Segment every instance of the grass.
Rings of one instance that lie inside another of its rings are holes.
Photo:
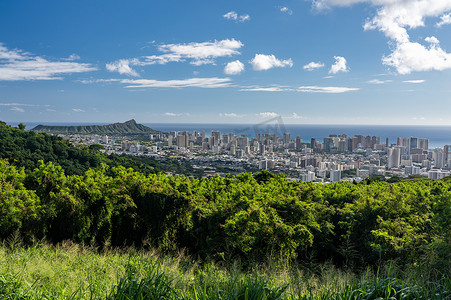
[[[178,299],[241,299],[245,300],[260,299],[419,299],[451,299],[451,282],[449,277],[439,275],[435,281],[425,277],[421,273],[412,269],[406,271],[387,266],[374,273],[368,270],[361,275],[357,275],[349,271],[337,269],[329,264],[317,265],[314,271],[293,265],[289,267],[282,267],[270,262],[265,266],[255,266],[251,271],[243,272],[239,262],[234,262],[227,266],[219,266],[213,263],[200,264],[182,253],[174,256],[161,255],[156,251],[138,251],[132,248],[99,251],[92,247],[85,247],[68,242],[53,246],[43,243],[36,243],[32,246],[24,247],[16,240],[11,240],[0,245],[0,299]]]

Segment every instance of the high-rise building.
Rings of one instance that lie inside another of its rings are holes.
[[[410,150],[414,148],[418,148],[418,138],[416,137],[410,137],[409,153],[410,155]]]
[[[290,141],[290,134],[289,132],[285,132],[283,138],[284,144],[288,144]]]
[[[349,139],[343,139],[338,142],[338,151],[341,152],[347,152],[348,150],[348,142],[347,140]]]
[[[420,148],[424,150],[428,150],[429,148],[429,140],[427,139],[419,139],[418,146],[418,148]]]
[[[187,148],[189,144],[188,139],[188,134],[186,132],[182,132],[177,135],[176,140],[177,146],[180,147]]]
[[[399,147],[388,148],[388,161],[387,165],[388,169],[395,168],[399,168],[401,159],[401,148]]]
[[[341,170],[331,170],[330,173],[330,181],[332,182],[336,182],[341,181]]]
[[[446,159],[446,152],[441,150],[438,150],[433,152],[433,156],[435,164],[435,168],[444,168],[446,164],[447,160]]]
[[[221,138],[221,136],[220,131],[211,131],[211,137],[214,137],[214,140],[212,141],[215,143],[210,146],[218,146],[220,142]]]
[[[333,137],[325,137],[324,140],[324,149],[326,152],[330,152],[331,150],[334,146],[334,142]]]
[[[297,136],[296,139],[296,150],[300,150],[302,147],[302,140],[300,136]]]
[[[236,139],[237,143],[237,147],[240,149],[246,149],[244,148],[249,146],[248,145],[249,142],[247,137],[243,137],[243,136],[241,137],[237,137]]]
[[[312,149],[315,149],[316,147],[316,139],[315,138],[311,138],[311,140],[310,144]]]
[[[444,146],[445,160],[448,160],[450,157],[450,155],[449,155],[451,151],[451,145],[446,145]]]
[[[410,138],[403,138],[402,142],[402,146],[405,147],[406,151],[406,154],[410,154]]]

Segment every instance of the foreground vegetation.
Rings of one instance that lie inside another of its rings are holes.
[[[107,299],[374,299],[378,297],[385,299],[450,299],[451,247],[451,181],[413,179],[391,183],[371,180],[360,183],[339,182],[325,185],[291,181],[283,175],[244,173],[226,178],[216,177],[201,179],[183,176],[167,176],[145,162],[103,155],[86,149],[76,148],[59,138],[12,128],[0,122],[0,157],[10,159],[0,159],[0,242],[0,299],[84,298]]]
[[[347,271],[339,270],[328,264],[321,264],[314,271],[298,265],[281,268],[274,264],[256,265],[247,272],[243,272],[239,262],[228,265],[221,265],[210,263],[199,264],[181,253],[175,256],[162,256],[155,251],[138,251],[132,248],[117,250],[106,249],[99,253],[98,249],[82,246],[67,242],[55,246],[39,243],[24,248],[14,236],[0,247],[0,299],[449,299],[451,295],[451,283],[449,278],[442,277],[430,282],[416,269],[402,271],[394,265],[386,264],[377,271],[365,270],[359,276]]]
[[[320,263],[331,259],[336,266],[361,267],[377,264],[384,260],[398,260],[403,264],[428,264],[442,270],[449,270],[451,250],[451,181],[414,181],[393,183],[377,182],[358,184],[343,182],[326,185],[318,185],[287,180],[284,176],[267,173],[250,174],[244,173],[232,178],[214,177],[200,180],[182,176],[173,177],[160,174],[145,175],[123,167],[90,169],[83,175],[66,176],[61,167],[52,163],[43,163],[31,173],[27,174],[4,160],[0,160],[0,238],[5,239],[17,231],[28,241],[45,238],[54,243],[69,240],[90,245],[113,246],[134,245],[140,247],[148,245],[169,253],[185,248],[190,255],[204,259],[209,258],[219,262],[239,259],[246,263],[261,262],[270,257],[286,264],[314,257]]]

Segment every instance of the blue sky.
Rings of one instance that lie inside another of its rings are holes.
[[[380,124],[451,125],[451,0],[375,0],[197,1],[86,1],[30,1],[0,1],[0,120],[12,122],[117,122],[133,118],[142,123],[255,123],[280,114],[286,123],[313,124]]]

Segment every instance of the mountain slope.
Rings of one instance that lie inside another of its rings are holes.
[[[117,123],[106,125],[97,125],[75,126],[55,126],[39,125],[30,130],[37,132],[41,132],[57,134],[94,134],[111,135],[120,134],[124,135],[131,134],[153,134],[159,132],[151,128],[138,123],[133,119],[122,123]]]

